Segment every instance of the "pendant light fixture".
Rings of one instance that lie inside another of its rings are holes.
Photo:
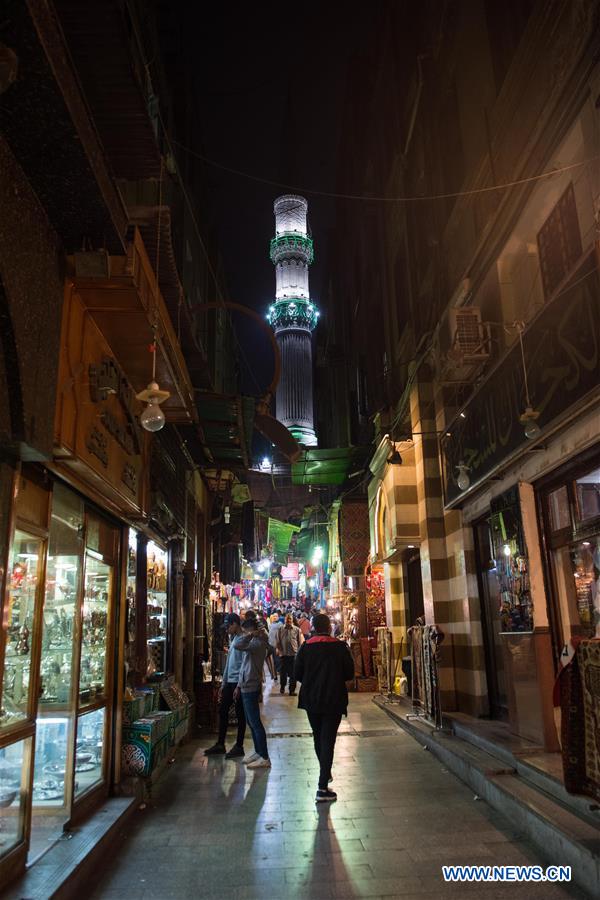
[[[156,353],[157,349],[156,330],[154,330],[154,339],[149,349],[152,354],[153,363],[152,368],[152,379],[147,388],[136,395],[137,399],[147,404],[140,416],[140,424],[146,431],[153,432],[158,432],[165,426],[165,416],[160,406],[171,394],[167,391],[161,390],[156,380]]]
[[[158,432],[165,426],[165,415],[159,406],[170,396],[169,392],[161,390],[156,380],[157,328],[158,315],[156,308],[154,322],[152,329],[153,339],[149,349],[152,354],[152,378],[146,389],[135,395],[137,399],[147,404],[140,417],[140,424],[148,432]],[[154,271],[155,277],[155,287],[157,298],[160,294],[159,279],[161,228],[163,174],[164,161],[161,155],[160,175],[158,189],[158,213],[156,251]]]
[[[458,471],[457,481],[457,485],[460,490],[464,491],[468,489],[470,485],[469,468],[462,460],[456,467]]]
[[[525,410],[520,416],[520,421],[524,427],[524,431],[525,437],[529,440],[534,440],[540,435],[541,429],[537,423],[540,413],[532,407],[530,398],[527,373],[523,341],[523,332],[525,328],[525,323],[521,321],[514,324],[518,331],[524,380],[526,406]]]

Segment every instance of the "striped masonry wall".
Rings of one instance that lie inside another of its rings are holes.
[[[425,617],[427,623],[439,625],[446,635],[441,649],[439,672],[442,709],[448,711],[457,709],[457,687],[454,664],[455,610],[453,606],[449,580],[449,570],[441,473],[440,471],[433,384],[426,368],[422,367],[411,393],[410,411],[415,453],[416,481],[418,501],[419,528],[421,537],[420,549]]]
[[[391,563],[385,562],[384,569],[386,616],[387,628],[391,630],[394,653],[394,665],[397,670],[397,674],[401,674],[401,665],[395,666],[401,656],[407,652],[408,597],[405,593],[402,563]]]

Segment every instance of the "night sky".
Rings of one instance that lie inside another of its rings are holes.
[[[307,189],[339,191],[336,175],[338,133],[348,68],[356,49],[376,23],[377,10],[369,12],[368,5],[356,6],[356,14],[348,4],[306,3],[296,7],[267,3],[234,6],[228,4],[210,8],[202,4],[198,13],[198,93],[202,106],[203,154],[223,165],[295,187],[309,200],[309,220],[315,242],[315,262],[310,271],[311,296],[323,312],[319,328],[326,328],[326,309],[321,302],[327,280],[327,236],[335,226],[335,201],[311,196]],[[269,241],[274,232],[273,199],[288,190],[233,175],[200,162],[204,167],[212,205],[210,215],[225,268],[229,298],[265,313],[274,296],[274,270],[268,256]],[[236,327],[242,348],[242,389],[253,395],[268,385],[272,372],[272,355],[267,339],[252,322],[236,316]]]

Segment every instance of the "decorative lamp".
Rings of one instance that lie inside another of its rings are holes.
[[[462,492],[468,489],[470,485],[469,468],[465,463],[461,461],[457,467],[458,472],[457,483],[458,487]]]
[[[167,391],[161,390],[156,380],[156,336],[153,343],[149,349],[153,356],[152,379],[146,389],[136,394],[136,399],[146,403],[147,405],[140,417],[140,423],[145,430],[151,432],[156,432],[161,430],[165,424],[165,416],[160,406],[171,394]]]

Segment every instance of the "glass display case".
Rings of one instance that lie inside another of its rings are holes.
[[[148,668],[149,672],[165,671],[166,661],[167,615],[168,615],[167,596],[168,577],[167,572],[168,557],[167,552],[154,542],[150,541],[147,546],[147,627],[148,649]]]
[[[127,573],[126,588],[126,605],[127,613],[125,651],[125,660],[131,668],[136,669],[136,630],[137,624],[136,611],[137,563],[137,531],[129,529]]]
[[[0,710],[0,729],[10,727],[31,717],[30,708],[32,646],[36,624],[36,601],[44,543],[42,539],[30,535],[17,529],[14,535],[9,562],[7,591],[4,615],[6,638],[2,693],[2,706]]]
[[[25,738],[0,749],[0,855],[4,855],[24,840],[25,816],[27,797],[27,781],[31,751],[32,738]]]
[[[96,554],[88,549],[86,556],[83,606],[82,611],[82,631],[79,688],[79,700],[80,706],[90,705],[105,698],[105,689],[108,633],[108,615],[112,592],[113,575],[111,566],[107,564]]]
[[[103,780],[103,763],[105,716],[105,708],[100,708],[78,716],[75,758],[75,797],[79,795]]]

